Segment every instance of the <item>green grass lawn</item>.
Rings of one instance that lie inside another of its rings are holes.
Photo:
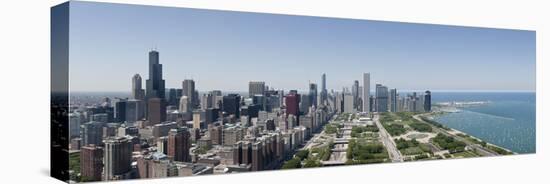
[[[399,151],[404,155],[416,155],[424,153],[419,147],[411,147],[407,148],[406,148]]]
[[[428,145],[424,143],[421,143],[415,140],[416,139],[411,140],[407,140],[403,139],[399,138],[401,139],[395,139],[396,145],[400,152],[404,155],[418,155],[427,153],[431,153],[431,151]]]
[[[436,145],[442,149],[449,150],[450,153],[454,153],[463,152],[465,148],[466,144],[464,142],[460,141],[457,140],[452,137],[445,135],[441,133],[438,133],[436,137],[432,138],[431,141],[432,142]]]
[[[73,153],[69,154],[69,170],[73,170],[76,173],[80,173],[80,153],[78,152]]]
[[[383,125],[386,130],[390,135],[394,136],[398,136],[407,132],[406,128],[401,124],[395,123],[384,123]]]
[[[325,133],[330,134],[332,134],[337,133],[338,129],[338,125],[332,124],[327,124],[327,126],[326,124],[324,128],[325,132]]]
[[[466,158],[477,157],[478,155],[472,152],[468,151],[462,151],[464,152],[459,152],[451,154],[452,155],[454,156],[452,157],[459,158]]]
[[[408,132],[414,130],[421,132],[432,132],[432,128],[429,124],[421,122],[412,117],[417,113],[407,112],[402,112],[392,113],[389,112],[385,113],[381,113],[380,120],[386,130],[393,136],[397,136]]]
[[[384,162],[388,160],[389,156],[385,148],[381,143],[377,142],[371,142],[364,139],[358,138],[360,139],[355,139],[350,141],[349,143],[346,158],[347,156],[348,160],[345,164],[351,165],[356,164],[360,164],[377,163]]]

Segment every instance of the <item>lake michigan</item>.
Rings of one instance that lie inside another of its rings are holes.
[[[481,139],[485,141],[508,149],[518,153],[535,153],[536,149],[536,96],[535,92],[432,92],[432,103],[459,101],[487,101],[490,103],[483,105],[460,108],[461,111],[454,113],[448,113],[434,117],[434,120],[449,127],[466,133]]]

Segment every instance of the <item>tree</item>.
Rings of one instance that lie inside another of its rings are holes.
[[[301,160],[298,158],[294,158],[292,159],[287,161],[283,164],[282,169],[290,169],[301,168]]]
[[[305,168],[320,167],[322,166],[320,162],[316,160],[311,159],[307,159],[305,162],[303,167]]]
[[[309,153],[309,150],[305,149],[306,150],[301,150],[296,153],[295,156],[301,160],[302,160],[308,157]]]
[[[440,147],[447,150],[452,153],[460,152],[464,151],[464,149],[466,145],[464,142],[456,140],[452,137],[439,133],[439,134],[431,140],[435,143]]]
[[[411,123],[410,126],[417,131],[422,132],[432,132],[432,127],[430,125],[423,123],[417,122],[413,122],[415,123]]]

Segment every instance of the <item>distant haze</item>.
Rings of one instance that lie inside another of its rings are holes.
[[[131,87],[131,77],[137,73],[143,77],[143,87],[148,76],[148,52],[155,47],[160,53],[160,62],[163,66],[163,75],[167,88],[181,88],[181,82],[189,77],[195,80],[197,89],[201,91],[216,89],[227,91],[248,91],[248,81],[265,81],[268,86],[278,89],[307,89],[308,82],[321,83],[321,74],[327,73],[327,88],[340,91],[344,87],[351,88],[354,80],[362,81],[362,73],[371,72],[371,90],[377,82],[392,88],[412,90],[469,90],[498,91],[502,90],[535,91],[535,31],[525,31],[448,26],[295,16],[206,10],[82,2],[72,1],[70,16],[70,91],[129,91]]]

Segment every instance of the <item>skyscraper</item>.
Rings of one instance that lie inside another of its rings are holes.
[[[353,113],[354,111],[353,105],[354,101],[354,98],[352,94],[346,93],[344,94],[343,103],[343,112],[348,113]]]
[[[398,105],[397,100],[397,89],[393,88],[395,89],[390,89],[389,100],[389,111],[392,112],[397,112],[397,103]]]
[[[334,107],[336,111],[340,113],[343,112],[343,94],[341,93],[336,92],[334,95],[334,103],[335,107]]]
[[[360,92],[359,91],[359,81],[357,80],[355,80],[353,85],[352,88],[353,104],[353,108],[358,109],[359,109],[359,104],[358,104]]]
[[[214,96],[222,96],[222,91],[220,90],[213,90],[209,92]]]
[[[244,141],[241,146],[242,152],[241,154],[242,164],[250,164],[252,160],[252,144],[250,142],[246,141]]]
[[[131,170],[131,166],[132,146],[130,140],[125,137],[110,137],[104,141],[105,146],[104,151],[104,166],[105,180],[114,180],[127,179]]]
[[[265,91],[266,89],[265,82],[261,81],[250,81],[249,84],[249,97],[253,97],[255,95],[264,95],[265,97]]]
[[[201,129],[201,110],[196,110],[194,111],[193,112],[192,120],[193,122],[193,129]]]
[[[260,143],[262,142],[257,142],[253,143],[251,147],[252,147],[251,166],[251,170],[254,171],[259,171],[263,169],[263,158],[262,151],[263,145]]]
[[[369,99],[369,106],[370,108],[368,112],[375,112],[376,110],[376,106],[375,108],[376,102],[375,98],[374,96],[370,96]]]
[[[317,108],[318,104],[317,99],[318,93],[317,88],[317,84],[313,83],[310,83],[309,86],[309,96],[311,104],[312,105],[316,106]]]
[[[417,112],[419,111],[418,107],[419,105],[417,104],[421,102],[418,101],[417,93],[415,92],[413,92],[411,98],[409,106],[409,111],[413,112]]]
[[[199,100],[194,98],[198,98],[198,96],[195,96],[195,84],[194,80],[190,79],[185,79],[182,83],[182,88],[183,96],[187,96],[190,102],[191,108],[191,110],[195,108],[198,104],[194,104]]]
[[[363,104],[362,106],[363,102],[362,96],[363,90],[363,86],[359,86],[358,89],[358,94],[356,106],[356,110],[359,112],[363,112]]]
[[[240,102],[241,98],[240,95],[236,94],[228,94],[227,96],[223,96],[223,107],[222,111],[227,113],[235,115],[236,118],[240,118]]]
[[[121,123],[126,121],[126,111],[127,103],[126,99],[117,99],[117,101],[115,103],[114,109],[115,113],[114,114],[115,122],[117,122]]]
[[[303,94],[305,95],[301,95],[300,104],[300,106],[299,104],[301,114],[307,114],[309,110],[309,108],[313,105],[311,100],[312,100],[311,96],[309,95]]]
[[[380,84],[376,84],[376,106],[376,111],[379,112],[387,112],[388,110],[388,89],[387,87]]]
[[[150,126],[161,123],[165,121],[166,121],[166,105],[164,100],[160,98],[150,98],[148,102],[148,111],[147,111],[149,123]]]
[[[174,88],[170,88],[169,90],[168,101],[167,99],[168,105],[176,105],[179,100],[179,98],[177,98],[177,96],[176,89]]]
[[[162,64],[159,63],[159,52],[158,52],[154,50],[149,52],[149,78],[146,82],[146,97],[147,99],[152,98],[160,98],[164,99],[165,97],[165,81],[162,77]]]
[[[74,137],[78,137],[80,134],[80,128],[82,119],[80,113],[69,113],[69,134],[71,138]]]
[[[258,107],[262,110],[266,110],[267,102],[267,98],[263,95],[255,94],[257,95],[252,96],[252,98],[253,104],[258,105]]]
[[[205,110],[206,109],[211,108],[213,107],[214,97],[212,94],[213,93],[206,93],[208,94],[203,94],[201,100],[200,105],[201,103],[201,110]]]
[[[200,108],[200,98],[198,90],[195,90],[193,94],[192,105],[193,109]]]
[[[321,92],[320,97],[321,95],[321,101],[318,103],[322,104],[325,103],[326,99],[327,101],[328,95],[328,94],[326,86],[326,74],[323,73],[322,75]]]
[[[81,131],[82,145],[88,145],[92,144],[99,145],[103,145],[102,141],[103,133],[103,129],[104,123],[102,122],[92,121],[81,125]]]
[[[169,158],[173,159],[175,161],[187,162],[191,161],[190,157],[189,150],[191,146],[190,134],[187,128],[184,127],[182,128],[171,129],[168,135],[168,151],[167,149],[168,154],[167,154]]]
[[[243,162],[243,142],[240,141],[232,145],[233,157],[233,164],[238,165],[242,164]]]
[[[185,95],[181,97],[179,103],[179,111],[182,112],[191,112],[190,104],[191,106],[190,100],[187,95],[186,97]]]
[[[425,92],[424,99],[424,111],[429,112],[431,111],[431,93],[429,90]]]
[[[285,98],[286,110],[286,114],[289,115],[291,114],[294,115],[298,120],[300,112],[299,111],[300,95],[295,92],[291,91]]]
[[[218,119],[219,115],[219,109],[215,108],[209,108],[205,110],[205,124],[207,124],[207,125],[212,123]]]
[[[140,75],[139,74],[135,74],[132,78],[132,98],[135,99],[142,100],[142,102],[145,98],[145,92],[142,88],[142,79]]]
[[[180,96],[183,96],[183,89],[179,88],[176,88],[176,97],[178,100],[182,97]]]
[[[417,104],[416,102],[417,107],[416,108],[417,112],[425,112],[425,96],[422,94],[420,94],[417,99]]]
[[[144,116],[145,111],[144,106],[144,102],[140,100],[135,99],[131,99],[126,102],[126,117],[125,117],[127,122],[134,122],[142,119]]]
[[[363,90],[362,99],[364,99],[363,102],[363,108],[362,108],[364,112],[369,112],[371,108],[370,109],[370,104],[368,99],[370,99],[370,73],[364,73],[363,76]]]
[[[223,130],[223,125],[217,124],[219,123],[215,123],[213,124],[209,124],[208,127],[209,136],[211,140],[213,145],[221,145],[223,140],[222,134]]]

